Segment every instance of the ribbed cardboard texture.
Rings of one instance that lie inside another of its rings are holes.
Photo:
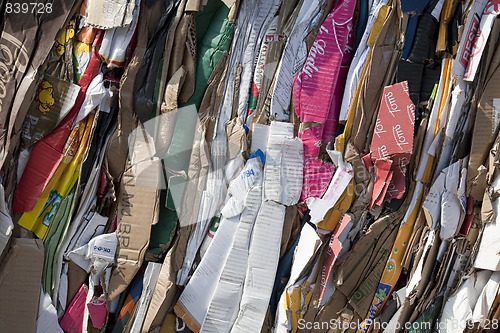
[[[43,244],[41,240],[35,239],[16,238],[12,240],[12,245],[8,254],[2,265],[2,269],[0,273],[0,316],[1,330],[5,332],[34,332],[36,327],[36,322],[38,310],[44,254]]]

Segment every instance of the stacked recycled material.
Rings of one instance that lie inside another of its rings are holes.
[[[499,0],[56,0],[25,11],[25,4],[1,1],[0,74],[0,332],[498,332],[500,313],[500,6]]]

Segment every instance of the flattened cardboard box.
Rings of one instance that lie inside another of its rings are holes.
[[[6,332],[35,332],[38,309],[43,265],[44,261],[44,250],[42,241],[39,239],[31,239],[17,238],[12,240],[12,246],[2,266],[0,274],[0,317],[1,331]]]
[[[158,205],[159,197],[161,164],[158,158],[144,160],[127,168],[122,178],[120,186],[121,190],[118,200],[117,225],[116,231],[119,242],[117,250],[117,265],[113,270],[109,286],[109,299],[113,299],[126,289],[141,266],[149,243],[151,225],[157,223],[159,209]]]

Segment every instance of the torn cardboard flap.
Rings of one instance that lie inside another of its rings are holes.
[[[406,175],[407,167],[411,159],[411,153],[400,153],[394,154],[391,158],[393,162],[391,166],[392,177],[389,185],[386,192],[385,198],[388,202],[393,199],[401,199],[405,193],[406,187]]]
[[[201,127],[196,125],[192,151],[187,174],[188,178],[186,182],[182,204],[178,218],[179,218],[180,227],[197,224],[206,185],[209,171],[210,157],[207,144],[205,140],[204,133]]]
[[[425,215],[428,222],[428,227],[434,230],[440,222],[441,198],[445,190],[446,173],[441,172],[434,182],[426,196],[422,206],[423,208],[423,212]]]
[[[265,188],[264,199],[273,200],[288,206],[296,204],[299,200],[302,189],[303,173],[303,144],[301,140],[296,138],[292,140],[293,134],[293,124],[289,124],[283,125],[274,121],[271,125],[268,147],[266,154],[266,167],[264,171],[264,176]],[[284,128],[276,130],[278,126]]]
[[[242,153],[247,151],[247,139],[244,127],[241,118],[235,118],[229,122],[226,127],[227,138],[228,144],[228,161],[232,160]]]
[[[320,151],[320,145],[322,134],[321,126],[315,126],[313,127],[309,127],[298,135],[304,144],[304,173],[303,188],[301,196],[301,201],[305,201],[309,197],[321,198],[327,189],[335,170],[335,166],[333,164],[325,163],[318,158]]]
[[[40,295],[38,313],[36,327],[36,333],[41,333],[58,332],[59,328],[57,313],[56,309],[52,303],[52,299],[49,295],[44,293],[42,287],[40,290]]]
[[[385,158],[380,158],[375,161],[374,169],[375,171],[375,178],[370,206],[370,210],[379,197],[383,197],[386,195],[383,192],[384,188],[387,192],[386,184],[389,184],[392,178],[392,175],[390,169],[392,165],[392,160]]]
[[[266,166],[264,175],[264,179],[266,183],[264,195],[265,199],[272,200],[287,205],[291,205],[297,202],[300,195],[302,184],[303,145],[299,139],[293,139],[294,133],[294,129],[293,124],[273,121],[270,126],[258,124],[253,124],[251,152],[254,156],[259,156],[262,161]],[[267,153],[263,155],[264,150]]]
[[[498,88],[500,84],[500,68],[497,66],[492,72],[490,77],[484,79],[487,79],[486,84],[478,102],[474,123],[473,136],[471,142],[470,157],[468,169],[467,178],[470,188],[474,188],[476,184],[479,184],[479,193],[474,193],[474,199],[480,201],[484,190],[483,184],[483,180],[481,175],[490,150],[496,138],[498,132],[498,128],[494,128],[495,121],[497,117],[498,110],[495,109],[495,104],[494,100],[498,95]],[[478,181],[473,179],[479,177]]]
[[[87,0],[87,10],[85,23],[89,26],[102,29],[108,29],[127,26],[132,22],[133,15],[133,11],[135,7],[135,2],[132,0],[129,1],[125,0]]]
[[[482,235],[482,237],[479,242],[479,247],[474,264],[475,268],[492,270],[495,271],[500,270],[500,253],[498,250],[498,245],[500,241],[500,199],[496,199],[492,203],[496,216],[494,221],[485,225]]]
[[[324,220],[328,212],[338,201],[349,184],[353,176],[352,173],[352,167],[350,163],[347,163],[345,167],[338,168],[335,173],[331,181],[327,190],[322,198],[314,198],[312,197],[307,199],[307,204],[310,210],[311,222],[316,224]]]
[[[333,233],[330,238],[325,257],[322,267],[321,272],[321,277],[320,292],[318,298],[318,303],[321,304],[323,296],[328,283],[333,266],[341,251],[343,247],[343,244],[346,239],[349,232],[352,227],[351,219],[349,215],[345,214],[342,219],[337,225]]]
[[[288,298],[294,285],[304,273],[304,270],[311,265],[312,259],[316,257],[316,253],[321,246],[321,240],[312,225],[305,223],[302,229],[299,237],[297,246],[293,255],[294,259],[291,268],[289,280],[280,298],[275,321],[275,328],[276,332],[288,332],[288,330],[291,326],[291,322]]]
[[[446,189],[441,198],[441,224],[440,237],[444,240],[451,240],[455,235],[459,229],[465,217],[465,208],[462,202],[463,198],[462,197],[465,189],[459,185],[465,183],[465,175],[461,173],[462,165],[462,161],[460,160],[446,168],[446,184],[445,182]]]
[[[370,150],[370,154],[372,161],[375,165],[375,170],[376,178],[370,206],[381,206],[383,202],[402,198],[406,187],[406,167],[410,160],[413,149],[413,144],[415,116],[415,107],[410,98],[407,81],[383,88],[384,90],[375,125]],[[392,163],[382,168],[382,159],[386,159]],[[365,155],[365,163],[368,162]]]
[[[263,151],[265,151],[267,146],[267,141],[269,136],[269,132],[270,126],[255,123],[253,124],[252,125],[252,134],[251,153],[253,154],[259,149]]]

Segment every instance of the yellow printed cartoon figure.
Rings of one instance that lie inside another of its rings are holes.
[[[47,80],[43,80],[40,85],[38,89],[38,93],[35,99],[35,101],[39,102],[39,104],[38,108],[41,113],[46,114],[50,111],[50,108],[54,105],[55,101],[53,97],[53,85],[49,82]]]
[[[75,33],[74,26],[74,20],[71,20],[68,24],[65,30],[64,29],[55,41],[56,53],[58,56],[62,55],[65,51],[65,46],[66,42],[67,42],[74,37]]]

